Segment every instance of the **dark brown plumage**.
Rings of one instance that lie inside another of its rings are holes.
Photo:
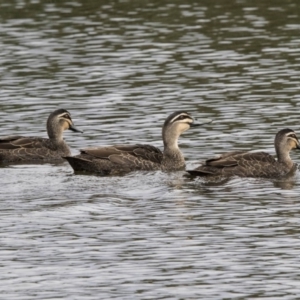
[[[275,178],[284,176],[295,170],[296,166],[290,158],[289,153],[291,149],[300,149],[300,145],[297,137],[294,131],[290,129],[283,129],[276,134],[274,143],[277,156],[277,160],[269,154],[264,152],[248,152],[238,151],[226,153],[216,158],[208,159],[200,166],[193,170],[187,170],[188,173],[194,176],[227,176],[254,177]]]
[[[0,138],[0,162],[10,163],[14,162],[43,161],[62,160],[62,156],[71,154],[69,148],[63,139],[62,135],[64,130],[69,129],[76,132],[81,132],[74,125],[69,112],[63,109],[59,109],[50,114],[47,121],[47,130],[49,139],[36,137],[10,136]]]
[[[187,112],[177,111],[170,115],[166,120],[163,127],[162,132],[164,144],[164,150],[163,152],[157,148],[150,145],[144,145],[140,144],[134,145],[119,145],[95,148],[89,148],[81,150],[80,154],[73,157],[67,156],[65,158],[70,164],[75,171],[90,172],[103,175],[124,173],[136,170],[161,170],[168,171],[184,169],[185,167],[185,161],[183,156],[178,147],[178,139],[180,135],[191,127],[196,126],[192,117]]]
[[[65,157],[75,171],[83,171],[97,173],[104,175],[125,173],[136,170],[157,170],[161,169],[161,164],[163,157],[163,153],[158,148],[148,145],[136,144],[138,145],[118,145],[107,147],[82,149],[80,155],[72,157]]]

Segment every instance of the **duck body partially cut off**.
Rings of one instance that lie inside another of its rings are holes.
[[[0,163],[29,162],[63,161],[62,156],[69,155],[71,154],[69,147],[63,139],[63,131],[67,129],[77,132],[81,132],[74,125],[69,112],[64,109],[58,109],[50,114],[47,121],[47,131],[49,138],[18,136],[7,136],[0,139]]]
[[[195,169],[186,171],[193,176],[223,176],[228,177],[232,176],[247,177],[276,178],[285,176],[297,169],[297,165],[290,159],[289,152],[293,149],[300,149],[299,141],[294,131],[290,129],[283,129],[276,134],[274,143],[277,156],[277,159],[273,156],[265,152],[255,152],[235,151],[226,153],[214,158],[206,160],[204,163]]]

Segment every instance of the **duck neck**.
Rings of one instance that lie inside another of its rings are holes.
[[[185,166],[185,161],[183,155],[178,146],[178,141],[179,135],[175,133],[169,132],[165,132],[163,131],[164,152],[163,153],[163,163],[166,164],[168,169],[176,169],[181,168]]]
[[[49,126],[47,126],[47,130],[48,134],[50,140],[55,143],[58,144],[64,143],[63,136],[63,132],[62,128],[58,127],[59,126],[55,126],[52,124]]]
[[[293,162],[290,157],[289,152],[287,149],[283,149],[286,151],[281,151],[278,149],[276,149],[277,159],[279,163],[282,163],[289,166],[290,167],[292,167],[294,163]]]

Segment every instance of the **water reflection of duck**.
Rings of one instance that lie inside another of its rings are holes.
[[[64,109],[58,109],[50,114],[47,121],[47,132],[50,139],[35,137],[13,136],[8,136],[0,139],[0,162],[15,162],[38,161],[61,160],[63,156],[71,154],[68,146],[63,139],[63,131],[69,129],[76,132],[81,132],[74,125],[69,112]]]
[[[181,170],[185,168],[185,161],[183,155],[178,147],[178,139],[180,135],[191,127],[195,127],[202,124],[195,124],[191,115],[183,111],[177,111],[170,115],[165,121],[162,130],[162,134],[164,145],[164,151],[150,145],[139,144],[133,145],[119,145],[104,147],[91,148],[83,149],[79,155],[73,157],[69,156],[65,157],[75,171],[98,173],[103,175],[116,174],[138,170],[162,170],[166,171]],[[203,120],[203,123],[211,122],[211,120]]]
[[[200,166],[193,170],[187,170],[188,173],[194,176],[233,176],[235,175],[243,177],[253,177],[276,178],[286,176],[297,169],[297,165],[291,160],[289,153],[292,149],[300,149],[299,141],[294,131],[290,129],[284,129],[279,131],[276,135],[274,143],[277,156],[277,160],[270,154],[263,152],[248,152],[238,151],[226,153],[216,158],[208,159]]]

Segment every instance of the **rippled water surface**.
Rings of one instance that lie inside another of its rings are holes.
[[[274,154],[273,139],[278,130],[289,127],[299,133],[300,39],[299,35],[300,5],[297,0],[283,1],[233,1],[164,1],[78,1],[11,1],[5,0],[0,2],[0,121],[1,135],[27,135],[46,136],[45,123],[49,113],[58,108],[69,109],[77,127],[84,130],[84,134],[65,132],[65,138],[75,155],[81,147],[122,143],[146,143],[162,147],[161,128],[167,115],[178,109],[188,110],[197,119],[211,117],[214,123],[186,132],[179,141],[189,168],[195,167],[200,160],[233,149],[262,149]],[[297,299],[300,292],[299,249],[300,175],[283,181],[234,178],[225,182],[209,182],[185,177],[183,172],[166,173],[158,172],[133,173],[119,177],[102,177],[74,174],[67,163],[57,164],[21,164],[0,167],[1,200],[0,221],[0,255],[1,259],[0,288],[3,299],[281,299]],[[300,153],[295,151],[291,155],[295,161],[300,161]]]

